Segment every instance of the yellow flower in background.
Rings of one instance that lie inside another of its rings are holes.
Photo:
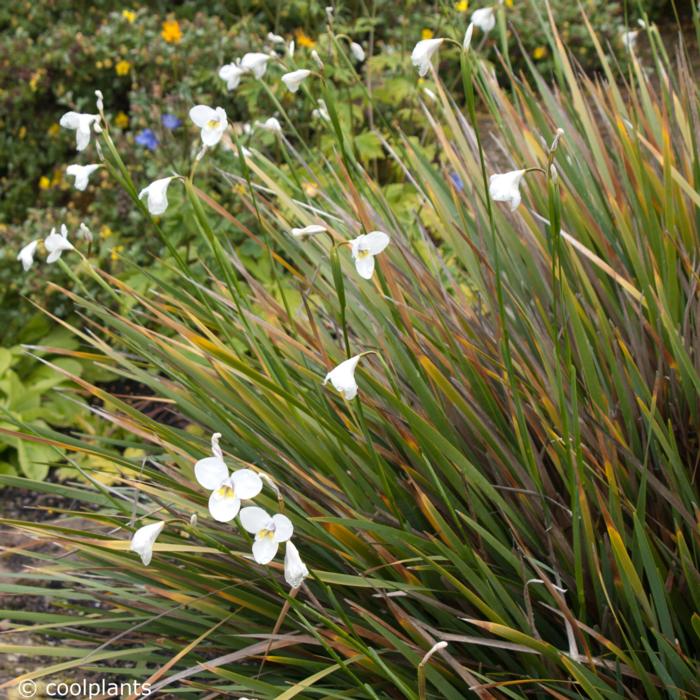
[[[505,4],[506,7],[511,8],[513,7],[513,0],[505,0],[504,4]]]
[[[302,188],[304,192],[309,198],[313,198],[318,194],[319,190],[318,186],[315,183],[306,181],[307,182],[302,183]]]
[[[53,138],[57,136],[61,129],[60,125],[56,122],[57,123],[54,123],[48,128],[47,133],[49,136]]]
[[[128,127],[129,123],[129,117],[122,110],[115,116],[115,125],[119,128],[124,129]]]
[[[51,181],[48,177],[44,176],[42,176],[39,180],[38,185],[41,190],[46,190],[50,188],[51,186]]]
[[[131,70],[131,66],[130,62],[122,59],[116,64],[115,69],[116,73],[120,76],[124,76],[128,74]]]
[[[113,232],[109,226],[105,225],[104,225],[99,229],[99,234],[101,239],[106,239],[113,235]]]
[[[305,33],[303,29],[299,28],[300,29],[296,29],[294,33],[296,38],[296,41],[299,46],[312,49],[316,47],[316,41],[314,40]]]
[[[18,131],[18,137],[21,141],[22,140],[26,137],[27,131],[26,127],[22,125]]]
[[[163,22],[161,34],[162,38],[168,43],[179,43],[182,38],[182,33],[179,22],[175,19],[170,19]]]
[[[468,0],[461,0],[455,4],[455,9],[459,12],[467,12],[469,5],[469,4]]]
[[[112,248],[112,249],[110,253],[110,257],[112,261],[117,261],[120,257],[120,253],[124,250],[124,246],[122,245],[117,245]]]
[[[425,28],[424,28],[421,33],[421,39],[424,40],[428,40],[433,38],[434,37],[434,33],[431,29]]]
[[[136,12],[126,9],[122,11],[122,16],[127,22],[132,23],[135,21],[136,17]]]
[[[533,54],[533,58],[536,60],[540,60],[547,56],[548,51],[546,46],[539,46],[534,49]]]

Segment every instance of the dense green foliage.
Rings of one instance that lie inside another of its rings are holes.
[[[82,503],[79,521],[71,511],[54,523],[4,522],[71,553],[63,559],[34,546],[35,592],[52,592],[57,611],[1,613],[16,627],[28,622],[62,640],[37,652],[56,658],[28,676],[43,677],[90,668],[140,680],[193,699],[213,693],[260,697],[435,698],[493,697],[690,698],[700,693],[700,547],[696,511],[700,377],[699,340],[700,161],[697,81],[683,58],[672,64],[655,28],[644,32],[652,54],[643,64],[633,52],[622,74],[597,43],[604,81],[577,74],[554,25],[547,30],[555,87],[533,67],[526,79],[505,67],[498,79],[487,56],[445,44],[411,118],[385,126],[375,101],[376,127],[349,118],[342,53],[327,58],[328,69],[278,110],[284,133],[262,142],[229,130],[253,149],[246,158],[220,144],[170,186],[172,214],[153,220],[137,197],[144,175],[123,156],[114,116],[99,137],[109,182],[120,182],[143,231],[164,245],[163,273],[143,284],[111,275],[90,258],[74,273],[78,281],[99,278],[106,288],[59,291],[82,315],[72,328],[82,347],[53,351],[69,359],[89,358],[112,373],[146,386],[153,395],[140,407],[77,376],[74,381],[101,421],[120,430],[120,438],[99,440],[15,419],[33,442],[55,445],[83,478],[104,476],[72,460],[90,456],[119,466],[111,486],[43,484],[5,475],[1,483],[34,487]],[[256,469],[269,479],[259,501],[270,512],[282,506],[295,525],[295,541],[312,574],[293,595],[283,582],[281,560],[265,568],[250,562],[250,538],[239,526],[212,521],[192,464],[209,454],[208,436],[220,431],[228,465]],[[358,277],[345,241],[375,228],[392,236],[371,281]],[[522,186],[523,204],[514,211],[488,197],[488,174],[530,167]],[[321,383],[328,370],[359,352],[359,396],[347,402]],[[128,548],[132,531],[153,520],[167,521],[148,568]],[[295,134],[298,113],[324,98],[330,119],[309,132]],[[289,229],[321,222],[329,232],[301,242]],[[275,65],[255,89],[277,91],[280,71]],[[363,154],[363,133],[375,140],[376,155]],[[154,406],[167,406],[178,420],[155,416]],[[448,644],[421,663],[436,641]],[[146,164],[149,179],[165,173]]]

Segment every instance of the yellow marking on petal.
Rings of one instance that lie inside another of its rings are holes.
[[[217,119],[212,119],[207,122],[207,127],[211,129],[217,128],[219,124],[219,120]]]

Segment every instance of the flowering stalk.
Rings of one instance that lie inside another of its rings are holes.
[[[346,354],[346,358],[350,358],[351,354],[347,324],[346,311],[346,300],[343,275],[338,250],[340,246],[348,244],[346,242],[341,242],[332,247],[330,253],[330,264],[340,310],[340,320],[343,333]]]
[[[476,139],[481,170],[485,202],[489,224],[493,261],[493,270],[496,292],[499,322],[501,333],[500,344],[515,410],[517,426],[516,436],[522,453],[526,456],[530,473],[541,494],[543,486],[528,430],[523,406],[513,365],[507,319],[505,308],[500,256],[498,249],[498,241],[492,202],[489,192],[489,183],[484,152],[476,112],[473,85],[473,71],[475,60],[473,53],[468,50],[462,52],[462,73],[469,117]]]

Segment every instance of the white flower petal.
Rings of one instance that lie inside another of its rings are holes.
[[[381,231],[373,231],[364,235],[362,243],[364,249],[368,250],[371,255],[376,255],[382,252],[390,243],[390,237],[385,233]]]
[[[350,46],[350,50],[354,58],[359,62],[364,61],[366,56],[365,52],[363,48],[359,43],[355,42],[351,42]]]
[[[305,578],[309,576],[308,569],[302,560],[296,547],[291,541],[288,541],[285,548],[284,569],[284,578],[288,585],[293,589],[298,588]]]
[[[233,489],[227,485],[219,489],[213,491],[210,496],[208,503],[209,511],[212,517],[219,522],[229,522],[234,519],[240,509],[240,499],[235,496]]]
[[[199,104],[191,108],[189,112],[190,119],[194,122],[195,125],[201,128],[205,127],[208,122],[212,120],[217,120],[217,115],[215,110],[208,106]]]
[[[218,488],[229,476],[228,469],[222,458],[216,457],[207,457],[196,462],[194,467],[195,477],[198,483],[204,488],[212,491]]]
[[[519,190],[521,181],[527,170],[523,169],[504,173],[491,175],[489,182],[489,194],[494,201],[507,202],[510,206],[511,211],[514,211],[519,205],[521,201],[521,194]]]
[[[435,39],[428,39],[419,41],[414,48],[411,57],[413,65],[417,68],[421,77],[426,75],[430,67],[430,61],[445,39],[440,38]]]
[[[355,261],[355,266],[358,273],[362,278],[368,280],[372,278],[375,267],[375,261],[373,255],[369,255],[363,258],[357,258]]]
[[[66,169],[67,175],[75,177],[75,188],[80,191],[84,191],[87,187],[90,175],[101,166],[98,164],[92,164],[83,166],[78,164],[71,164]]]
[[[46,262],[51,263],[56,262],[61,256],[63,252],[73,249],[73,245],[68,240],[66,226],[62,225],[61,230],[61,234],[56,233],[55,229],[52,229],[50,233],[44,240],[44,244],[47,254]]]
[[[251,499],[258,495],[262,489],[263,485],[261,477],[254,471],[250,469],[241,469],[234,472],[231,476],[231,481],[236,496],[241,499]]]
[[[147,196],[147,207],[152,216],[158,216],[164,213],[168,207],[167,190],[170,183],[175,177],[172,176],[156,180],[142,190],[139,194],[140,200]]]
[[[282,514],[275,514],[272,519],[274,526],[274,540],[279,543],[287,541],[292,537],[294,529],[291,520],[286,516]]]
[[[495,12],[493,7],[488,7],[475,10],[472,14],[471,21],[474,25],[486,33],[490,32],[495,26],[496,21]]]
[[[144,566],[148,566],[151,562],[154,543],[166,524],[163,521],[144,526],[138,529],[134,534],[131,541],[130,550],[136,552],[140,556]]]
[[[245,54],[241,61],[240,66],[242,69],[248,72],[252,72],[255,77],[259,79],[263,77],[267,68],[267,62],[271,59],[268,54],[254,52]]]
[[[236,89],[239,86],[241,79],[245,72],[240,66],[234,63],[233,63],[222,66],[219,70],[218,74],[220,78],[226,82],[228,91]]]
[[[255,506],[249,506],[241,509],[240,514],[240,522],[243,528],[248,532],[252,534],[256,534],[270,524],[272,520],[269,514],[262,508]]]
[[[324,385],[330,381],[335,390],[339,392],[348,400],[352,400],[357,395],[358,387],[354,375],[355,370],[362,355],[357,355],[341,363],[330,372],[326,376],[323,383]]]
[[[17,255],[17,260],[21,262],[24,272],[28,271],[32,266],[34,262],[34,255],[39,242],[39,240],[34,240],[22,248]]]
[[[255,541],[252,548],[253,557],[258,564],[265,565],[274,559],[279,546],[277,542],[273,539],[268,537],[264,537]]]
[[[292,94],[297,92],[301,84],[311,73],[311,71],[306,69],[300,69],[284,74],[281,79]]]
[[[302,239],[306,237],[316,235],[327,231],[327,227],[317,224],[312,224],[302,228],[292,228],[290,232],[293,237]]]

